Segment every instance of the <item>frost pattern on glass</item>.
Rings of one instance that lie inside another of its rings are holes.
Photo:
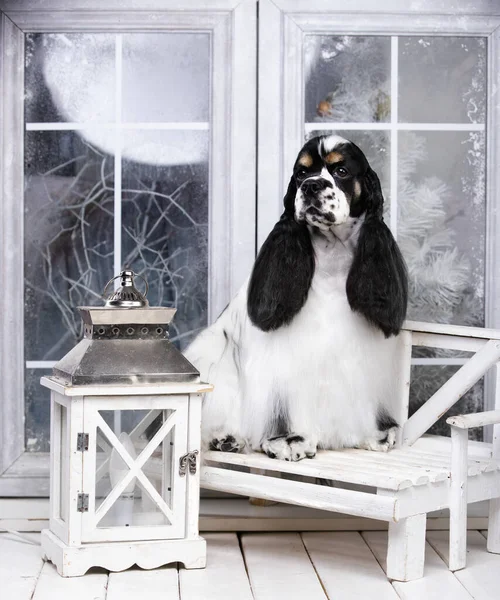
[[[58,360],[73,346],[81,336],[81,321],[76,306],[102,303],[101,294],[105,284],[113,275],[114,160],[91,147],[74,132],[28,132],[26,136],[25,255],[26,299],[25,323],[27,360]],[[197,330],[206,324],[208,268],[208,169],[207,165],[190,165],[167,168],[124,161],[122,196],[122,264],[144,274],[150,285],[149,297],[152,305],[175,305],[178,311],[172,325],[172,338],[183,347]]]
[[[449,37],[445,36],[400,36],[399,41],[399,122],[484,123],[486,107],[486,38]]]
[[[133,122],[209,122],[210,50],[210,39],[208,34],[171,32],[173,33],[145,33],[123,34],[123,120]]]
[[[25,117],[27,122],[113,122],[115,118],[115,35],[103,33],[42,33],[44,34],[26,34],[25,67]]]
[[[305,86],[305,122],[390,122],[391,103],[390,98],[390,72],[391,42],[389,37],[375,36],[371,37],[359,36],[330,36],[310,35],[305,37],[304,46]]]
[[[484,136],[483,132],[401,132],[399,136],[398,187],[398,241],[408,267],[411,299],[408,317],[415,320],[484,326],[485,227]]]
[[[50,448],[50,390],[40,385],[40,377],[51,375],[52,370],[44,369],[27,369],[25,373],[25,447],[28,452],[49,452]]]
[[[414,365],[411,369],[410,396],[410,407],[409,416],[416,412],[442,385],[456,373],[459,367],[446,365],[440,366],[426,366]],[[484,378],[482,378],[448,411],[433,425],[429,432],[437,435],[450,436],[450,427],[446,422],[447,417],[463,414],[478,412],[483,410],[484,384]],[[482,428],[469,429],[469,438],[475,440],[482,440]]]
[[[170,326],[171,339],[182,349],[191,341],[196,333],[207,324],[208,272],[208,167],[207,163],[182,165],[175,167],[123,161],[122,263],[137,272],[142,272],[149,282],[149,300],[152,305],[167,305],[177,307],[177,312]],[[132,136],[129,141],[139,152],[142,144],[149,147],[152,140],[164,148],[176,148],[188,155],[191,148],[207,155],[209,138],[205,132],[184,132],[180,138],[175,132],[141,132],[141,136]]]
[[[25,239],[24,246],[25,282],[25,360],[58,360],[74,346],[81,334],[81,320],[76,306],[102,303],[101,294],[105,284],[113,275],[113,221],[114,161],[112,157],[102,154],[83,140],[77,132],[27,132],[25,138]]]

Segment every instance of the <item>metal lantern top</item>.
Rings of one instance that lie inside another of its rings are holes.
[[[137,276],[133,271],[125,270],[120,273],[120,286],[108,298],[104,306],[98,307],[79,307],[84,326],[84,338],[64,357],[53,366],[53,377],[66,385],[129,384],[143,384],[177,382],[199,382],[199,372],[173,345],[169,339],[169,325],[177,309],[161,307],[150,307],[146,298],[147,286],[144,295],[135,287],[134,280]],[[115,277],[105,286],[105,292],[108,287]]]
[[[130,308],[139,308],[148,307],[149,303],[146,297],[148,290],[148,286],[147,282],[142,275],[136,274],[130,270],[123,270],[120,274],[111,279],[106,285],[102,296],[106,296],[107,289],[112,282],[119,277],[120,279],[120,287],[112,294],[108,298],[105,304],[107,307]],[[134,277],[140,277],[145,283],[146,289],[143,295],[134,285]]]

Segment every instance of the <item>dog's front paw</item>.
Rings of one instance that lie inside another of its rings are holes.
[[[226,436],[214,438],[210,441],[209,446],[210,450],[226,452],[230,452],[237,453],[242,451],[246,444],[244,440],[241,438],[236,437],[232,435],[226,435]]]
[[[364,449],[381,452],[386,452],[393,448],[396,442],[396,434],[398,427],[393,427],[383,432],[380,432],[380,436],[376,437],[367,438],[359,447]]]
[[[316,444],[300,435],[293,434],[286,436],[271,438],[264,441],[261,446],[262,450],[268,457],[288,461],[298,461],[306,458],[313,458],[316,453]]]

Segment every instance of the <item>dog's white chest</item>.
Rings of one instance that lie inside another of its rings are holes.
[[[247,357],[248,375],[255,385],[260,386],[287,400],[287,405],[316,431],[320,445],[335,447],[357,444],[373,426],[374,415],[389,393],[391,363],[395,346],[394,338],[387,340],[379,330],[369,324],[364,317],[352,311],[347,300],[345,285],[352,257],[349,246],[336,242],[333,248],[325,241],[316,249],[316,270],[306,303],[290,324],[267,334],[252,327],[256,344],[250,344],[252,355]],[[254,393],[250,393],[253,407],[256,406]],[[260,398],[262,402],[268,403],[270,398]]]

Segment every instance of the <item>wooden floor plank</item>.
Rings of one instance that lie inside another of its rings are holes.
[[[31,544],[13,535],[3,532],[0,536],[0,594],[4,599],[31,600],[43,564],[40,546]],[[40,534],[23,534],[39,543]]]
[[[90,571],[83,577],[62,578],[57,572],[53,564],[47,562],[44,565],[37,583],[33,600],[106,600],[106,592],[108,577],[107,573],[102,572]]]
[[[476,600],[489,600],[499,597],[500,579],[500,555],[489,553],[486,549],[486,538],[478,531],[468,531],[467,540],[467,565],[465,569],[455,572],[455,576]],[[447,563],[449,548],[449,531],[433,531],[428,533],[427,538],[430,543],[443,559]]]
[[[118,573],[110,573],[109,576],[106,600],[136,600],[139,598],[144,598],[148,600],[179,600],[179,587],[178,572],[176,567],[169,566],[164,568],[147,571],[136,568]]]
[[[221,534],[202,534],[207,541],[207,569],[186,570],[181,568],[179,572],[180,586],[180,597],[184,600],[252,600],[252,595],[243,559],[236,534],[225,533]]]
[[[409,582],[393,582],[394,588],[402,600],[471,600],[472,597],[448,569],[447,566],[431,546],[426,544],[424,578]],[[362,535],[385,571],[386,565],[387,542],[388,537],[386,532],[363,532]]]
[[[337,600],[351,600],[356,597],[360,597],[360,590],[370,590],[369,596],[374,597],[378,600],[396,600],[398,596],[373,554],[361,536],[358,532],[308,532],[302,534],[302,539],[324,588],[329,598]]]
[[[284,534],[243,534],[241,538],[243,551],[253,593],[255,600],[276,600],[282,598],[288,600],[325,600],[326,596],[303,544],[299,533],[286,533]]]

